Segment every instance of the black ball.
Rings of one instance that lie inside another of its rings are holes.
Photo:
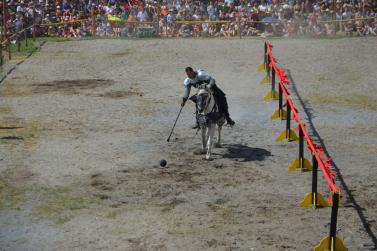
[[[161,160],[160,161],[160,165],[161,167],[165,167],[167,165],[167,161],[163,159]]]

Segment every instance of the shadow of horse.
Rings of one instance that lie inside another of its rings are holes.
[[[260,161],[264,161],[266,157],[271,156],[271,152],[261,148],[252,148],[245,145],[237,144],[228,144],[223,146],[227,151],[226,153],[222,154],[222,157],[225,158],[232,159],[239,162]]]

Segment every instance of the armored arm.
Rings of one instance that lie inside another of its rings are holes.
[[[186,78],[184,82],[184,86],[185,88],[183,98],[187,100],[190,94],[191,88],[191,84],[192,84],[190,79],[188,78]]]
[[[184,96],[183,94],[181,106],[184,106],[186,102],[187,101],[190,94],[191,88],[191,80],[188,78],[186,78],[184,82],[184,88],[185,86],[184,92]]]
[[[216,87],[216,80],[215,79],[211,77],[209,81],[209,84],[208,85],[211,90],[215,85]]]

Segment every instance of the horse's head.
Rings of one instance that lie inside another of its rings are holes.
[[[197,104],[198,112],[201,113],[207,114],[208,113],[212,110],[214,103],[213,97],[211,91],[207,88],[203,88],[205,89],[200,89],[197,95]]]

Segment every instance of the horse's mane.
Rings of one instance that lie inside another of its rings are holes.
[[[197,94],[198,95],[207,95],[207,101],[208,99],[210,100],[208,104],[207,103],[205,111],[206,110],[209,108],[209,112],[212,112],[214,108],[215,109],[217,110],[218,108],[216,101],[214,98],[212,90],[209,87],[205,86],[205,88],[200,89]]]
[[[207,94],[213,94],[211,90],[206,86],[205,88],[199,90],[198,95],[205,94],[209,93]]]

